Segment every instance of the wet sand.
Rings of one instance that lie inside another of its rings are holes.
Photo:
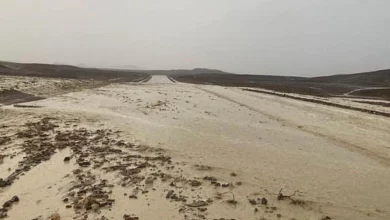
[[[239,88],[174,83],[164,76],[154,76],[146,83],[121,83],[62,95],[24,104],[42,106],[41,108],[15,108],[7,105],[0,108],[0,137],[5,137],[1,143],[3,162],[0,166],[0,178],[6,179],[11,175],[11,184],[0,188],[0,202],[6,202],[16,195],[20,199],[1,213],[7,213],[9,219],[53,219],[58,215],[63,219],[104,219],[200,219],[388,219],[390,215],[390,189],[388,185],[390,178],[390,122],[388,118],[359,112],[263,94],[244,91]],[[12,176],[16,171],[17,177]]]

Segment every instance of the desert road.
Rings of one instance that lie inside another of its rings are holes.
[[[155,75],[148,82],[136,83],[116,83],[26,103],[37,108],[17,108],[9,105],[0,107],[0,145],[3,155],[0,167],[0,184],[8,186],[0,188],[0,202],[5,202],[18,195],[19,200],[0,213],[7,213],[9,219],[53,219],[59,216],[61,220],[82,219],[138,219],[257,219],[362,219],[390,219],[390,118],[343,109],[242,90],[241,88],[175,83],[165,75]]]

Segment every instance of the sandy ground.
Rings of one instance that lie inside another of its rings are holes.
[[[244,91],[239,88],[173,83],[165,76],[153,76],[148,83],[111,84],[107,86],[67,94],[30,103],[43,107],[34,109],[22,109],[6,106],[0,108],[0,142],[3,162],[0,166],[0,187],[0,202],[10,201],[0,213],[7,213],[10,219],[80,219],[118,219],[216,219],[390,219],[390,120],[384,117],[263,94]],[[11,200],[16,194],[20,201]],[[64,162],[64,157],[70,157],[68,162]]]

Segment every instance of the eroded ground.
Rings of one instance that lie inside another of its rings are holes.
[[[359,112],[247,91],[241,89],[173,83],[164,76],[155,76],[147,83],[121,83],[67,94],[27,103],[42,108],[16,108],[12,106],[0,107],[0,141],[2,163],[0,167],[0,202],[6,203],[1,213],[11,219],[263,219],[388,219],[390,215],[390,188],[387,184],[390,180],[390,122],[388,118]]]

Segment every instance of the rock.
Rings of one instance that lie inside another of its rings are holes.
[[[17,202],[19,202],[19,197],[17,196],[13,196],[14,197],[10,200],[14,203]]]
[[[262,206],[263,205],[267,205],[268,201],[266,198],[262,198],[261,201]]]
[[[205,175],[204,180],[212,181],[210,182],[216,182],[217,180],[218,179],[212,176],[206,176]]]
[[[66,156],[68,157],[65,157],[63,161],[65,162],[69,162],[71,158],[72,157]]]
[[[167,199],[171,198],[174,193],[174,191],[173,190],[169,190],[166,196]]]
[[[8,180],[3,180],[1,177],[0,179],[0,187],[5,187],[11,185],[11,182]]]
[[[224,183],[220,185],[223,187],[229,187],[231,185],[228,183]]]
[[[256,205],[257,204],[256,200],[252,199],[249,199],[249,203],[252,205]]]
[[[125,146],[126,145],[125,141],[121,140],[119,141],[117,141],[116,144],[118,146]]]
[[[173,200],[178,200],[180,198],[175,194],[173,194],[173,195],[169,197]]]
[[[207,202],[203,201],[193,201],[192,203],[188,204],[187,205],[187,206],[192,207],[200,207],[207,206],[208,204]]]
[[[12,201],[10,200],[8,201],[7,201],[3,204],[3,208],[8,208],[12,206]]]
[[[236,206],[238,202],[237,201],[233,199],[230,199],[226,201],[228,204],[235,205]]]
[[[79,160],[78,165],[82,167],[87,167],[91,165],[91,162],[87,161],[80,161]]]
[[[201,185],[202,183],[201,182],[196,180],[192,180],[190,183],[191,186],[193,187],[197,187]]]
[[[123,217],[124,220],[139,220],[139,217],[132,215],[125,214]]]
[[[198,208],[198,209],[200,212],[204,212],[207,211],[207,208],[203,207],[202,208]]]

